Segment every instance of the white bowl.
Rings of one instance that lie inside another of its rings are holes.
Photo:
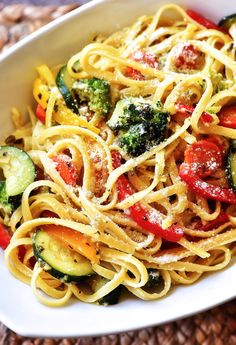
[[[0,320],[13,330],[23,335],[49,337],[88,336],[119,332],[159,324],[198,312],[230,299],[236,295],[236,265],[231,265],[225,270],[208,276],[191,286],[175,288],[165,299],[152,302],[146,302],[129,297],[116,306],[104,307],[76,302],[62,308],[53,309],[40,304],[35,298],[30,288],[13,277],[4,266],[3,259],[3,253],[0,252]],[[41,29],[14,46],[0,56],[0,131],[3,138],[11,131],[10,108],[14,105],[25,111],[27,105],[32,103],[32,82],[35,76],[35,67],[44,62],[52,66],[56,64],[65,62],[72,54],[78,51],[88,42],[93,33],[110,33],[132,22],[138,16],[156,11],[159,6],[170,1],[145,0],[115,0],[105,1],[101,0],[90,3],[70,13]],[[174,2],[199,11],[212,19],[216,21],[224,15],[236,12],[236,3],[231,0],[216,0],[212,1],[200,0],[196,2],[192,0],[178,0]]]

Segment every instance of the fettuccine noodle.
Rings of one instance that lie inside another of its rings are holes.
[[[173,286],[193,284],[206,272],[221,270],[229,265],[236,248],[235,205],[225,206],[220,201],[214,202],[189,190],[187,185],[179,176],[179,167],[183,161],[186,148],[203,138],[216,135],[227,138],[223,140],[236,139],[236,130],[220,125],[217,114],[224,105],[236,100],[236,66],[233,40],[227,33],[214,29],[208,30],[189,17],[186,11],[173,3],[161,7],[154,16],[141,16],[133,25],[106,37],[99,36],[67,61],[67,71],[74,81],[87,78],[97,78],[107,81],[110,86],[112,110],[118,100],[127,97],[138,97],[153,104],[159,101],[171,116],[165,139],[136,156],[131,156],[120,146],[117,134],[106,123],[113,111],[104,119],[85,108],[85,112],[77,114],[66,105],[55,79],[60,66],[49,69],[45,64],[37,69],[39,75],[34,85],[34,98],[45,108],[45,125],[36,117],[33,110],[29,108],[30,123],[24,124],[18,111],[14,108],[13,117],[17,128],[12,136],[30,156],[41,175],[23,191],[21,205],[10,215],[2,214],[2,223],[10,227],[13,233],[11,241],[5,252],[5,264],[16,278],[31,286],[39,301],[50,306],[63,306],[74,296],[78,300],[89,303],[98,301],[121,285],[134,295],[144,300],[155,300],[166,296]],[[94,275],[80,282],[68,282],[55,278],[42,263],[36,260],[32,245],[33,235],[37,230],[52,224],[74,230],[91,241],[96,248],[96,258],[91,261]],[[129,210],[140,202],[147,209],[152,208],[161,214],[161,225],[164,230],[176,224],[183,230],[183,237],[171,244],[160,236],[146,230],[131,217]],[[52,158],[61,153],[68,155],[76,167],[79,178],[76,185],[72,185],[64,180]],[[180,51],[187,47],[194,47],[201,59],[197,68],[177,66],[174,62]],[[135,192],[123,199],[119,198],[118,180],[125,175]],[[191,116],[179,119],[175,104],[184,102],[195,106]],[[137,50],[156,57],[158,67],[131,57]],[[223,210],[229,217],[228,221],[205,232],[201,227],[217,219]],[[87,286],[92,277],[104,277],[106,283],[95,292]],[[158,272],[159,284],[151,288],[147,285],[150,270]],[[122,165],[113,167],[112,154],[116,150],[123,158]],[[200,118],[205,110],[212,115],[212,123],[203,123]],[[220,90],[219,83],[215,81],[214,76],[221,76],[225,81],[224,88]],[[221,183],[220,177],[212,176],[213,183]],[[192,226],[197,218],[202,226]],[[51,217],[45,216],[45,211],[53,212]],[[174,12],[176,19],[169,16],[169,12]],[[73,68],[79,60],[79,68]]]

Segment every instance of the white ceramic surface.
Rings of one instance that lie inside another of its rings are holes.
[[[236,265],[232,265],[223,271],[209,275],[192,286],[179,287],[171,292],[168,297],[158,301],[150,302],[144,302],[129,296],[116,306],[104,307],[76,302],[62,308],[53,309],[43,306],[35,299],[30,288],[13,277],[7,270],[3,262],[3,252],[0,252],[0,320],[13,330],[23,335],[49,337],[96,335],[118,332],[155,325],[198,312],[230,299],[236,296]],[[37,32],[28,37],[0,56],[0,134],[3,138],[10,132],[11,124],[9,116],[10,108],[14,105],[25,111],[26,105],[32,103],[32,82],[35,75],[35,67],[41,63],[45,62],[50,65],[62,63],[86,44],[94,32],[110,33],[132,22],[137,16],[154,12],[162,4],[171,1],[145,0],[104,0],[90,3],[41,29]],[[216,21],[224,15],[236,12],[236,3],[231,0],[197,0],[176,0],[175,2],[197,10]]]

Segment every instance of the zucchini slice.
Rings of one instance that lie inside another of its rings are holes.
[[[72,90],[73,79],[72,79],[67,70],[67,66],[65,65],[63,66],[62,66],[58,73],[56,78],[56,82],[57,86],[63,97],[67,106],[76,114],[80,113],[79,112],[77,101],[73,95]]]
[[[227,30],[235,23],[236,23],[236,13],[223,17],[219,22],[218,25]]]
[[[28,154],[22,150],[12,146],[0,146],[0,167],[2,168],[4,176],[6,180],[5,182],[6,194],[9,197],[18,195],[24,192],[28,185],[34,181],[35,177],[35,168],[34,164],[32,160]],[[3,187],[1,191],[4,191]]]
[[[236,140],[232,140],[231,143],[229,153],[227,158],[226,171],[227,178],[230,186],[233,190],[235,193],[236,191]]]
[[[6,182],[4,181],[0,181],[0,209],[3,209],[4,212],[9,214],[10,213],[17,209],[20,205],[21,204],[22,194],[19,194],[15,196],[10,196],[9,198],[6,192]]]
[[[97,303],[100,305],[106,306],[110,305],[114,305],[118,303],[121,295],[123,285],[119,285],[112,291],[98,300]],[[96,292],[102,288],[109,280],[105,278],[100,276],[95,276],[97,277],[91,277],[89,284],[93,292]]]
[[[33,237],[33,246],[34,254],[36,258],[47,272],[56,278],[64,282],[78,282],[82,280],[86,277],[94,273],[92,266],[89,260],[74,251],[60,241],[50,236],[47,232],[42,230],[38,230]]]

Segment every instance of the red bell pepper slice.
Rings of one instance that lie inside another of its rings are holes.
[[[213,143],[218,146],[223,156],[228,152],[229,146],[228,140],[223,137],[216,135],[210,135],[206,138],[204,138],[204,142],[205,141]]]
[[[1,223],[0,225],[0,247],[4,250],[6,249],[10,242],[11,237],[7,231]]]
[[[46,112],[44,108],[39,104],[38,103],[36,110],[36,115],[39,120],[44,124],[45,124],[46,120]]]
[[[146,65],[153,68],[158,68],[158,62],[155,54],[137,50],[132,53],[129,58],[134,61],[145,64]],[[145,78],[141,72],[133,68],[128,66],[126,69],[125,74],[129,77],[136,80],[144,80]]]
[[[221,111],[218,113],[219,121],[220,121],[219,124],[225,127],[230,128],[236,129],[236,106],[226,106],[228,107],[223,107]]]
[[[167,229],[163,229],[161,225],[162,220],[162,216],[155,210],[151,208],[146,208],[141,202],[137,202],[132,206],[128,208],[129,214],[132,219],[141,227],[146,230],[168,241],[174,242],[178,242],[182,238],[184,233],[182,229],[176,225],[173,225]],[[133,190],[127,178],[123,174],[118,178],[117,183],[118,198],[120,202],[125,199],[129,196],[133,194]],[[121,164],[122,156],[116,151],[112,151],[113,168],[118,168]]]
[[[187,163],[191,166],[191,170],[195,172],[199,177],[204,177],[212,175],[216,170],[222,166],[222,154],[219,147],[215,143],[204,140],[199,141],[194,143],[187,148],[185,152],[185,163]]]
[[[57,214],[48,210],[44,210],[40,215],[40,217],[47,218],[59,218]]]
[[[201,67],[202,62],[201,53],[193,44],[185,43],[184,45],[180,46],[176,52],[175,57],[173,63],[176,68],[181,70],[198,69]]]
[[[203,181],[191,167],[190,164],[186,163],[182,163],[180,167],[179,175],[182,180],[186,183],[190,190],[203,197],[209,199],[227,203],[230,204],[236,204],[236,193],[234,193],[232,189],[227,188],[223,188],[219,186],[215,186],[205,181]]]
[[[225,31],[224,29],[220,27],[210,20],[206,18],[199,13],[190,9],[189,8],[186,12],[190,18],[191,18],[198,23],[208,29],[214,29],[225,33]]]
[[[214,220],[209,222],[206,224],[200,227],[200,230],[207,231],[209,231],[215,229],[224,224],[228,222],[229,220],[229,216],[223,211],[222,210],[218,217]]]
[[[180,103],[176,103],[175,108],[176,106],[177,113],[182,115],[184,119],[190,117],[192,114],[194,110],[194,107],[190,105]],[[213,122],[213,118],[210,113],[204,112],[201,115],[200,120],[205,124],[209,124]]]
[[[67,184],[74,186],[76,186],[77,174],[76,168],[72,160],[68,155],[64,154],[59,154],[51,158],[55,163],[56,165],[56,169],[59,173],[62,178],[65,182]]]

